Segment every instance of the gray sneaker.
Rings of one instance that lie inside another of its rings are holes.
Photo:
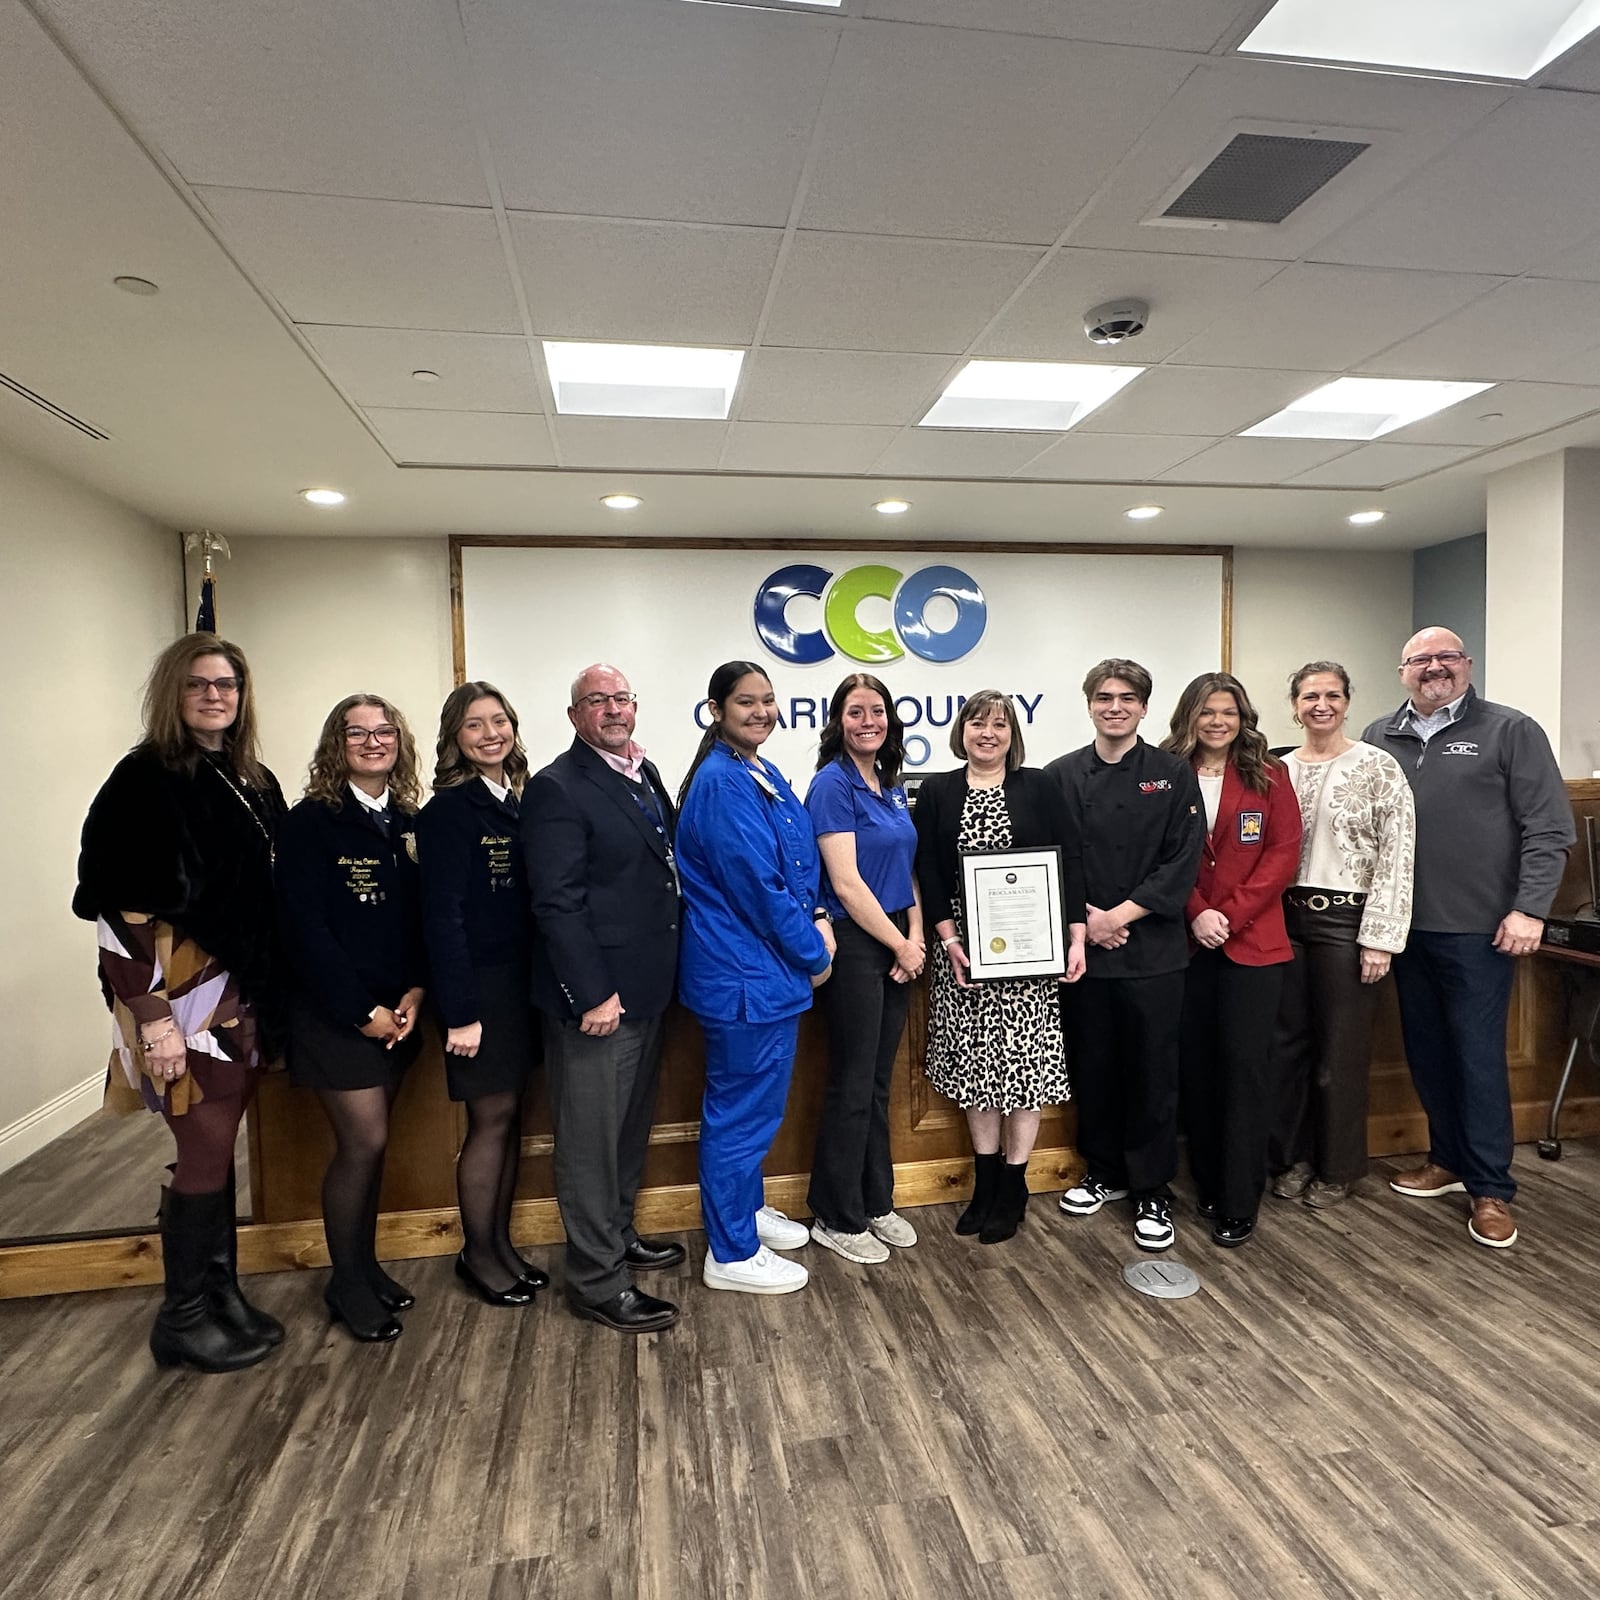
[[[1314,1179],[1307,1187],[1303,1196],[1303,1203],[1307,1206],[1316,1209],[1327,1209],[1342,1204],[1347,1197],[1351,1186],[1346,1183],[1332,1183]]]
[[[1290,1200],[1301,1198],[1313,1183],[1314,1171],[1309,1162],[1298,1162],[1274,1178],[1271,1187],[1272,1194],[1279,1198]]]
[[[871,1232],[847,1233],[831,1229],[819,1221],[814,1221],[811,1228],[811,1237],[814,1242],[837,1253],[848,1260],[862,1264],[877,1264],[890,1259],[890,1248]]]
[[[909,1248],[917,1244],[918,1237],[913,1225],[892,1210],[880,1216],[868,1216],[869,1231],[885,1244],[899,1248]]]

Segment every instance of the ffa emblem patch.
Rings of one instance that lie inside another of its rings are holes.
[[[1247,811],[1239,813],[1239,843],[1248,845],[1259,844],[1262,838],[1264,813],[1259,811]]]

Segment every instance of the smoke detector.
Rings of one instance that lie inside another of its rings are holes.
[[[1084,328],[1087,338],[1096,345],[1107,346],[1119,344],[1142,333],[1148,323],[1149,307],[1145,302],[1133,300],[1106,303],[1087,312],[1084,319]]]

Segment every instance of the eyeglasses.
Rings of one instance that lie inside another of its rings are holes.
[[[353,726],[346,726],[343,731],[344,740],[348,745],[358,746],[371,742],[385,745],[393,743],[399,738],[399,730],[396,726],[385,724],[370,729]]]
[[[1449,650],[1440,652],[1418,654],[1403,659],[1401,667],[1417,669],[1424,668],[1435,662],[1441,666],[1452,667],[1467,659],[1466,654],[1458,650]]]
[[[184,691],[188,694],[202,696],[210,689],[214,689],[221,695],[225,696],[241,692],[243,684],[242,678],[232,676],[210,679],[198,676],[188,676],[184,683]]]
[[[625,691],[612,694],[596,693],[580,697],[575,704],[597,710],[609,705],[621,710],[637,703],[637,694],[631,691]]]

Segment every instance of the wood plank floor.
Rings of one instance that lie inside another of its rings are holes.
[[[30,1598],[509,1600],[526,1596],[1012,1600],[1573,1600],[1600,1590],[1600,1143],[1581,1142],[1553,1165],[1519,1151],[1521,1243],[1493,1253],[1467,1240],[1462,1200],[1401,1201],[1374,1175],[1359,1198],[1329,1214],[1271,1201],[1256,1242],[1236,1252],[1214,1250],[1184,1207],[1177,1254],[1203,1274],[1199,1296],[1161,1303],[1126,1291],[1119,1270],[1134,1255],[1125,1206],[1074,1221],[1037,1196],[1018,1240],[990,1249],[951,1235],[954,1207],[914,1212],[923,1244],[873,1269],[809,1248],[810,1288],[777,1300],[711,1293],[696,1281],[703,1236],[690,1236],[691,1265],[665,1277],[688,1314],[669,1335],[631,1341],[574,1319],[550,1296],[531,1312],[494,1311],[461,1294],[444,1259],[397,1268],[420,1298],[396,1346],[359,1348],[320,1320],[320,1272],[254,1279],[252,1292],[290,1326],[285,1350],[252,1372],[219,1378],[157,1372],[144,1347],[157,1293],[142,1289],[0,1304],[0,1594]]]

